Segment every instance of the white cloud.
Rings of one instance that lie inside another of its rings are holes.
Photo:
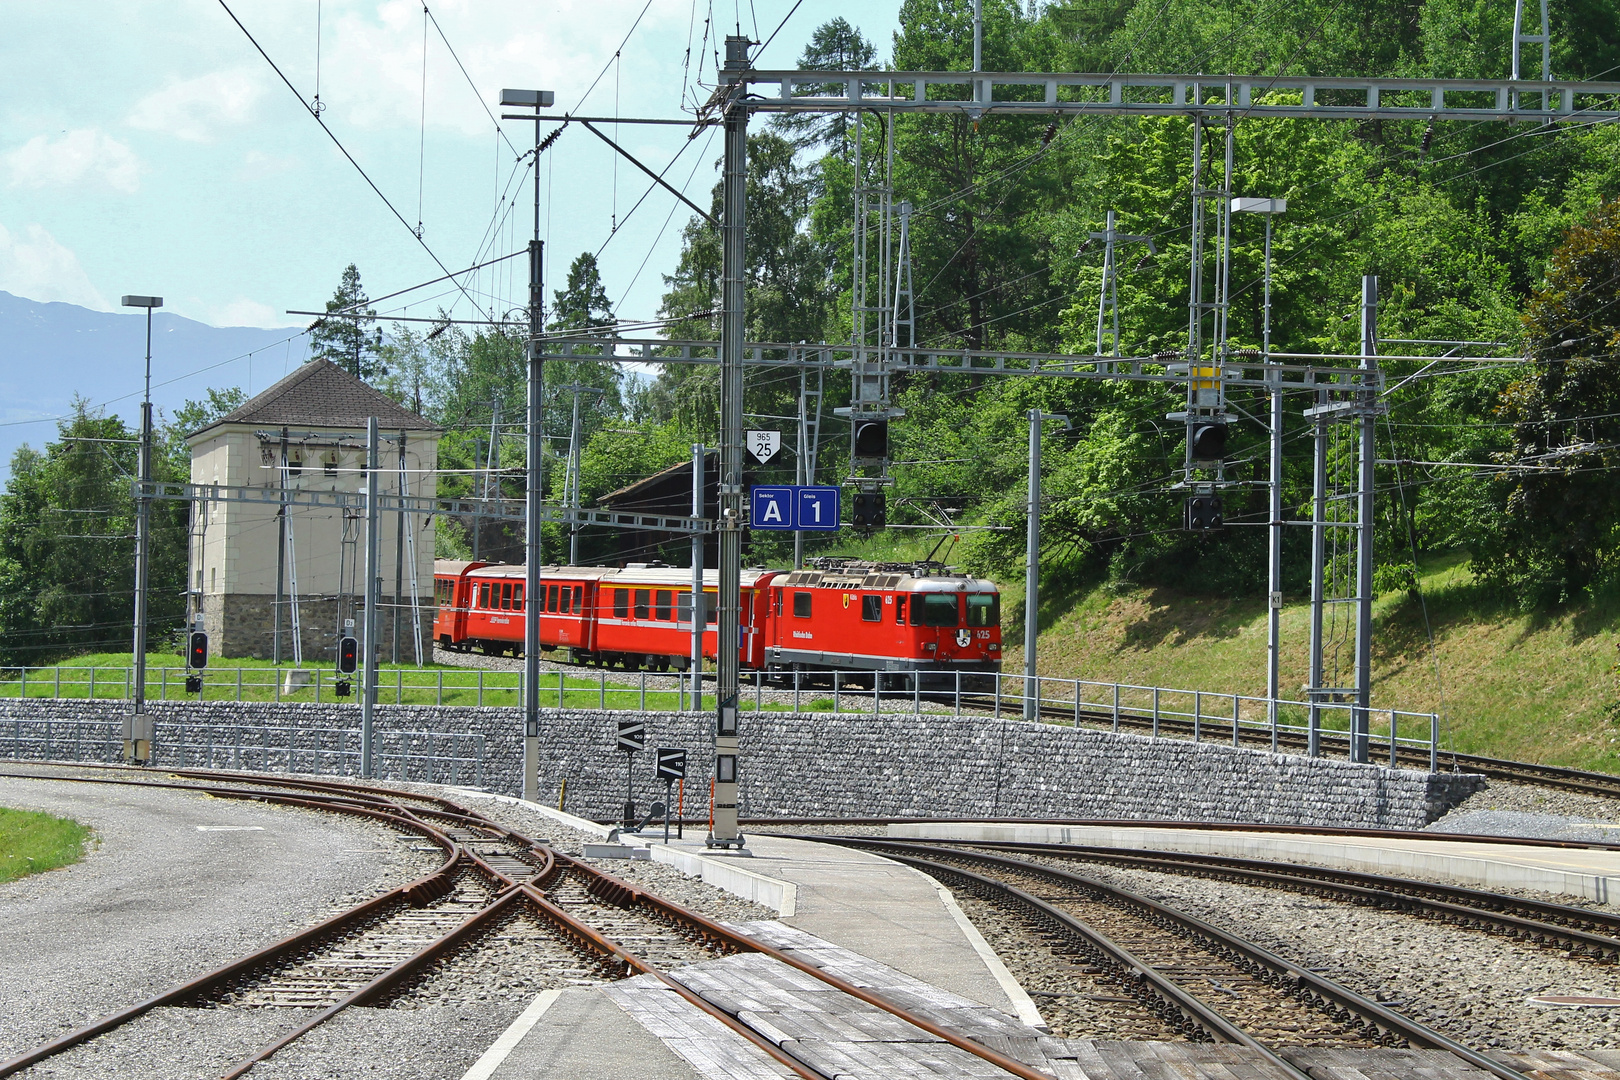
[[[85,181],[103,184],[116,191],[132,193],[137,190],[142,167],[134,152],[124,143],[94,129],[77,129],[54,140],[40,134],[17,148],[0,154],[0,170],[7,174],[9,186],[41,188],[70,186]]]
[[[287,317],[279,313],[269,305],[243,297],[239,297],[212,311],[205,321],[217,327],[236,327],[241,326],[271,328],[288,325]]]
[[[153,92],[137,102],[128,119],[130,125],[139,129],[165,133],[187,141],[210,142],[218,127],[248,122],[265,90],[259,75],[243,69],[216,72],[185,80],[172,80],[163,89]]]
[[[67,302],[98,310],[111,310],[111,306],[92,284],[73,251],[60,243],[42,225],[30,224],[13,234],[0,224],[0,290],[41,302]]]

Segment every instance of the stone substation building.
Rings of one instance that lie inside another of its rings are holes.
[[[198,504],[192,525],[189,558],[190,612],[200,616],[216,656],[270,658],[276,653],[279,613],[281,659],[294,659],[293,619],[296,612],[304,664],[331,663],[346,620],[354,619],[351,633],[358,638],[364,597],[365,511],[290,505],[283,530],[273,498],[265,503],[218,500]],[[317,491],[364,492],[367,418],[375,416],[379,426],[380,491],[392,495],[404,491],[415,496],[435,494],[439,429],[328,360],[308,362],[225,417],[189,435],[192,484]],[[416,661],[412,619],[412,564],[426,661],[432,656],[434,526],[431,517],[384,512],[380,516],[380,659],[403,661]]]

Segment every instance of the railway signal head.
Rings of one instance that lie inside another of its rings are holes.
[[[854,495],[851,522],[853,528],[867,530],[881,528],[886,525],[886,493],[879,491],[872,492],[858,492]]]
[[[1197,532],[1210,532],[1224,529],[1224,521],[1222,501],[1219,497],[1211,495],[1198,495],[1186,499],[1184,514],[1184,526],[1187,530]]]
[[[853,427],[853,457],[860,459],[886,459],[888,455],[888,421],[884,419],[855,420]]]
[[[1188,458],[1194,462],[1218,463],[1225,459],[1227,448],[1227,424],[1209,419],[1190,423],[1188,427]]]
[[[338,670],[343,673],[350,674],[356,671],[358,659],[358,640],[351,636],[345,636],[339,640],[337,663]]]
[[[203,669],[207,667],[208,659],[208,640],[206,632],[194,631],[188,637],[187,667],[194,669]]]

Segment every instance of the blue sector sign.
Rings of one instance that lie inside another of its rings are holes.
[[[752,489],[751,529],[795,531],[836,531],[839,527],[840,505],[840,489],[834,486],[757,486]]]

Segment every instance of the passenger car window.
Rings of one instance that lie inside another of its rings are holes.
[[[986,627],[999,626],[999,594],[970,594],[967,598],[967,626]]]
[[[578,607],[575,604],[571,609],[570,600],[570,595],[572,591],[568,586],[561,587],[560,613],[566,614]]]
[[[582,600],[583,589],[583,585],[577,585],[572,588],[573,600],[573,608],[576,613],[583,613],[583,598]]]
[[[634,592],[634,618],[640,620],[648,619],[650,614],[650,590],[637,588]]]
[[[667,621],[671,619],[672,596],[671,590],[657,590],[655,596],[655,616],[658,620]]]
[[[551,585],[548,588],[546,611],[554,613],[558,611],[558,585]]]
[[[479,607],[487,609],[489,606],[489,598],[490,586],[487,582],[481,584],[479,588]]]
[[[513,592],[512,611],[523,611],[523,601],[525,585],[522,583],[516,583],[513,588]]]
[[[614,614],[617,619],[626,619],[629,613],[628,590],[622,589],[614,589]]]
[[[812,593],[804,591],[796,591],[793,597],[793,613],[795,617],[804,618],[811,618],[812,604]]]
[[[880,622],[882,617],[882,596],[874,594],[862,595],[861,602],[861,616],[863,621],[872,622]]]

